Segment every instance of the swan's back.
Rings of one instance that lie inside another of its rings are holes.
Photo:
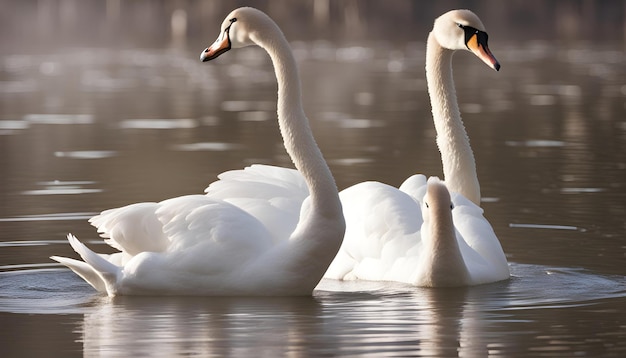
[[[344,216],[347,224],[343,242],[338,254],[325,274],[325,278],[401,281],[412,263],[404,259],[413,252],[418,251],[421,244],[415,237],[419,237],[419,233],[422,223],[422,218],[420,206],[412,197],[392,186],[378,182],[363,182],[343,190],[340,194],[343,206]]]
[[[503,280],[509,277],[508,265],[500,244],[488,221],[484,218],[482,209],[458,193],[450,194],[445,184],[437,178],[429,178],[428,183],[423,175],[417,175],[410,178],[401,186],[402,190],[377,182],[366,182],[357,184],[340,192],[347,228],[342,247],[324,277],[333,279],[356,280],[397,281],[419,286],[433,287],[474,285]],[[434,248],[432,235],[438,229],[441,235],[447,233],[449,240],[443,251]],[[450,248],[456,248],[456,253],[450,253]]]
[[[309,195],[309,191],[302,176],[297,170],[273,166],[256,164],[243,169],[225,172],[219,175],[219,180],[212,183],[206,189],[206,195],[212,198],[226,201],[242,209],[261,221],[272,234],[276,240],[287,240],[298,224],[300,211],[304,201]]]
[[[504,280],[510,278],[510,273],[507,260],[501,245],[491,225],[483,215],[483,209],[474,204],[468,199],[457,193],[452,193],[454,208],[452,212],[454,224],[459,238],[458,242],[470,274],[472,284],[475,285]]]

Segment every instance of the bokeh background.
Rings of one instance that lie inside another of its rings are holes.
[[[611,41],[623,44],[626,30],[624,26],[626,7],[623,0],[512,0],[505,3],[495,0],[454,1],[450,0],[427,2],[404,0],[383,1],[369,0],[305,0],[195,1],[175,0],[171,1],[145,0],[127,1],[117,0],[1,0],[0,39],[4,53],[51,51],[62,46],[157,47],[176,45],[196,47],[216,35],[215,24],[220,24],[226,14],[238,6],[253,6],[270,13],[290,39],[307,41],[323,39],[341,43],[359,41],[387,41],[393,44],[424,40],[434,18],[453,8],[471,8],[485,20],[490,31],[500,40],[513,41],[548,40],[562,42],[589,41],[593,43]]]

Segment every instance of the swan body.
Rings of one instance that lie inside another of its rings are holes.
[[[212,60],[231,49],[255,44],[265,49],[272,59],[278,82],[278,120],[285,147],[298,170],[286,171],[293,176],[298,176],[299,189],[307,192],[305,206],[303,197],[274,198],[270,203],[272,210],[264,212],[261,219],[234,204],[245,205],[253,213],[256,186],[265,184],[266,189],[276,185],[271,171],[259,170],[248,184],[240,180],[238,196],[229,199],[227,186],[217,195],[189,195],[154,203],[140,203],[105,211],[89,220],[109,244],[121,252],[110,255],[95,254],[70,233],[67,240],[84,261],[55,256],[51,258],[70,268],[99,291],[106,292],[111,296],[122,295],[310,295],[339,249],[345,230],[345,224],[335,182],[313,137],[301,105],[299,77],[296,64],[286,39],[276,24],[265,14],[253,8],[239,8],[230,13],[223,23],[218,39],[200,55],[202,61]],[[295,217],[289,230],[279,229],[281,216]],[[227,172],[221,175],[227,179],[231,175]]]
[[[479,18],[469,10],[453,10],[437,18],[428,39],[427,48],[426,70],[433,115],[444,172],[445,183],[435,178],[428,179],[423,175],[412,175],[398,188],[372,181],[357,184],[339,192],[347,227],[341,248],[325,274],[325,278],[348,280],[374,280],[397,281],[419,286],[438,287],[478,285],[507,279],[510,275],[506,258],[498,239],[480,207],[480,190],[473,153],[460,114],[455,92],[451,65],[453,52],[468,49],[496,71],[501,67],[487,46],[487,35]],[[264,166],[231,172],[207,188],[207,195],[220,197],[222,191],[232,196],[244,182],[248,187],[255,171],[273,172],[272,177],[277,179],[271,191],[257,185],[257,202],[252,206],[236,200],[230,201],[258,218],[258,213],[276,209],[272,202],[293,199],[290,205],[297,206],[308,194],[298,173],[289,169]],[[297,223],[297,216],[282,216],[280,226],[287,231]]]
[[[507,262],[495,233],[483,215],[483,210],[468,199],[457,193],[450,194],[444,182],[435,177],[427,178],[422,175],[413,175],[410,180],[425,183],[420,188],[419,197],[415,197],[393,187],[379,182],[367,182],[358,184],[344,190],[340,194],[343,203],[350,203],[349,209],[344,210],[348,225],[343,245],[337,256],[325,274],[326,278],[349,280],[355,279],[381,281],[396,281],[422,287],[455,287],[476,285],[508,279],[509,273]]]

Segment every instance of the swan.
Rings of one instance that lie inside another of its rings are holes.
[[[426,63],[426,75],[438,145],[442,161],[445,182],[419,175],[412,175],[398,188],[377,182],[360,183],[342,191],[340,195],[348,228],[341,249],[324,277],[339,279],[389,280],[427,287],[469,286],[505,280],[510,276],[507,260],[498,239],[480,207],[480,189],[474,157],[461,117],[456,97],[452,73],[452,57],[456,50],[469,50],[497,72],[501,68],[499,63],[488,48],[488,36],[480,19],[470,10],[452,10],[437,18],[427,40]]]
[[[354,185],[339,192],[347,227],[342,246],[325,274],[325,278],[345,280],[373,280],[396,281],[418,286],[433,287],[478,285],[507,279],[510,275],[507,261],[498,239],[480,207],[480,190],[473,153],[459,111],[452,74],[452,57],[456,50],[469,50],[494,70],[499,70],[500,65],[488,48],[488,36],[480,19],[470,10],[452,10],[437,18],[427,41],[426,73],[438,145],[441,155],[445,182],[419,174],[411,176],[398,188],[378,182],[368,181]],[[284,168],[257,165],[245,169],[224,173],[206,189],[207,195],[219,198],[227,197],[257,218],[276,209],[267,203],[276,200],[297,207],[308,194],[301,178],[296,171]],[[258,190],[255,202],[234,200],[243,183],[248,184],[262,172],[273,179],[273,183],[257,183]],[[280,221],[271,224],[287,232],[297,221],[297,217],[282,216]],[[445,213],[439,208],[448,208],[449,213]],[[439,239],[448,239],[440,245]],[[456,237],[457,246],[451,238]]]
[[[510,277],[507,260],[499,241],[480,207],[480,189],[474,157],[458,106],[452,72],[452,56],[458,50],[469,50],[497,72],[501,66],[488,48],[488,36],[480,19],[470,10],[452,10],[437,18],[427,40],[426,63],[426,75],[438,145],[442,161],[445,183],[435,178],[426,179],[424,175],[412,175],[398,189],[379,182],[365,182],[353,186],[340,192],[347,224],[347,231],[340,251],[324,277],[340,279],[391,280],[426,287],[470,286],[504,280]]]
[[[279,236],[269,227],[246,211],[224,200],[201,194],[177,197],[156,203],[139,203],[105,211],[90,220],[107,243],[121,252],[110,255],[95,254],[70,233],[67,240],[84,261],[55,256],[50,258],[68,267],[99,291],[106,292],[109,296],[126,295],[274,295],[310,295],[339,249],[345,230],[341,204],[334,179],[314,139],[302,107],[299,76],[296,63],[287,41],[278,26],[264,13],[256,9],[243,7],[232,11],[223,22],[220,34],[216,41],[201,53],[201,61],[212,60],[229,50],[255,44],[267,51],[273,63],[278,83],[278,120],[285,147],[301,177],[303,187],[310,194],[298,207],[297,220],[289,233],[282,232]],[[285,206],[275,200],[275,213],[279,215]],[[247,188],[244,184],[242,188],[253,199],[256,188]],[[270,182],[273,178],[255,178]],[[244,199],[239,192],[239,201]]]

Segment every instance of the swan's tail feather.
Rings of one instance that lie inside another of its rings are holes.
[[[67,238],[72,247],[81,257],[90,268],[92,270],[98,275],[107,288],[106,291],[110,291],[114,286],[121,271],[121,268],[108,261],[108,260],[92,251],[83,244],[72,234],[68,234]]]
[[[75,273],[82,278],[99,292],[106,292],[106,286],[103,280],[93,268],[85,262],[69,258],[56,256],[51,256],[50,258],[64,265],[69,268]]]

